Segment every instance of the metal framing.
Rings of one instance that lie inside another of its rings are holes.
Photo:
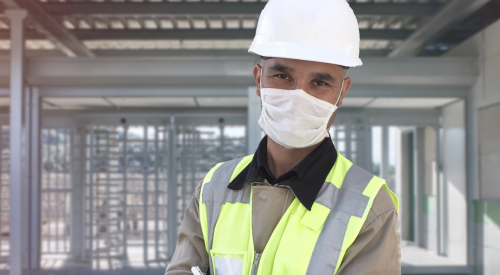
[[[437,253],[440,255],[445,255],[444,242],[445,233],[444,226],[444,214],[443,200],[444,202],[443,195],[445,194],[443,191],[443,182],[441,179],[442,168],[441,153],[441,136],[440,131],[441,131],[440,127],[434,127],[436,143],[436,164],[435,169],[436,169],[435,173],[436,177],[437,193]]]
[[[54,254],[70,255],[70,230],[72,230],[70,223],[70,203],[72,191],[72,167],[71,163],[72,133],[71,128],[43,128],[41,132],[43,144],[41,148],[43,152],[41,178],[42,179],[39,192],[41,198],[39,207],[41,222],[41,234],[40,238],[41,250],[41,257]]]
[[[425,161],[424,154],[425,150],[424,139],[424,127],[415,127],[413,131],[413,152],[414,150],[413,158],[414,170],[413,174],[414,178],[413,180],[414,184],[414,193],[415,197],[414,202],[415,231],[415,244],[420,247],[422,247],[425,245],[423,235],[425,231],[424,228],[424,208],[423,203],[425,183]]]
[[[478,273],[481,265],[476,259],[477,252],[476,243],[476,231],[474,213],[474,200],[478,198],[480,193],[479,190],[480,186],[479,175],[478,139],[477,118],[477,114],[475,98],[472,92],[468,94],[465,100],[465,115],[466,137],[466,169],[467,183],[467,262],[468,266],[474,267],[474,272]]]
[[[193,29],[189,30],[177,29],[169,29],[153,30],[149,29],[131,30],[118,30],[108,29],[104,30],[84,29],[71,30],[72,36],[76,36],[80,40],[90,41],[95,40],[152,40],[175,39],[205,40],[242,39],[250,40],[254,38],[255,34],[255,29],[217,29],[203,30]],[[388,40],[392,39],[399,40],[404,40],[412,34],[413,30],[399,29],[371,29],[367,30],[360,30],[360,34],[363,39],[372,40]],[[36,33],[28,32],[27,39],[41,39],[40,35]],[[0,37],[4,36],[0,30]],[[87,53],[89,50],[86,47]]]
[[[7,122],[7,125],[3,124],[0,125],[0,270],[7,268],[10,254],[8,232],[10,232],[9,228],[10,200],[10,184],[8,175],[10,170],[9,165],[10,157],[9,150],[10,144],[9,140],[10,132],[10,128]]]
[[[73,184],[85,185],[85,196],[76,196],[72,192],[72,198],[85,201],[85,251],[83,260],[87,262],[96,270],[107,269],[122,269],[138,265],[153,268],[160,266],[165,267],[175,248],[178,227],[185,207],[190,199],[189,192],[193,193],[196,184],[213,165],[221,159],[203,160],[210,143],[200,142],[201,129],[205,127],[220,128],[216,123],[201,125],[195,124],[196,116],[179,115],[179,122],[168,115],[156,120],[146,116],[131,123],[124,117],[122,125],[117,119],[113,125],[106,122],[102,114],[95,118],[77,119],[73,121],[83,133],[81,140],[73,145],[73,156],[80,158],[73,160],[73,166],[85,166],[83,181],[79,182],[79,176],[73,177]],[[235,137],[225,138],[225,146],[231,148],[238,143],[239,153],[228,153],[227,157],[240,157],[245,155],[245,138]],[[141,265],[137,261],[137,245],[141,247]],[[219,151],[223,144],[218,140],[212,147]],[[140,180],[137,176],[139,166],[130,162],[140,161]],[[51,125],[49,116],[44,119],[44,124]],[[113,248],[119,244],[121,248],[118,254]],[[141,214],[135,217],[130,215],[131,211],[137,214],[139,209]],[[79,224],[76,219],[72,219],[72,227]],[[71,250],[77,258],[79,250]],[[244,126],[244,119],[235,125]],[[117,239],[111,233],[116,233],[121,237]],[[135,186],[139,181],[141,186],[138,190]],[[52,232],[52,242],[57,235]],[[119,209],[122,214],[117,213],[113,208]],[[140,234],[141,240],[137,240],[136,234]],[[122,200],[114,202],[115,198]]]
[[[165,2],[157,3],[153,2],[146,5],[140,5],[132,3],[112,3],[108,2],[96,3],[87,1],[76,3],[59,3],[47,2],[42,5],[50,14],[57,15],[69,15],[73,14],[86,15],[91,15],[96,13],[121,15],[180,14],[212,14],[216,15],[223,14],[246,15],[252,15],[259,14],[267,3],[258,1],[253,3],[245,2],[228,2],[206,3],[185,3]],[[440,3],[432,2],[423,4],[417,3],[361,3],[351,2],[350,5],[357,15],[388,15],[431,16],[443,5]]]
[[[21,275],[25,264],[22,260],[25,258],[24,252],[26,239],[23,235],[25,226],[26,204],[24,193],[27,191],[25,187],[26,183],[23,176],[23,170],[26,166],[22,159],[23,153],[23,126],[25,126],[23,119],[24,115],[23,97],[25,92],[24,79],[24,32],[25,30],[24,21],[27,16],[27,12],[23,10],[7,10],[6,15],[11,22],[11,41],[12,47],[11,51],[10,74],[10,179],[10,265],[10,275]]]
[[[39,241],[41,234],[41,222],[40,218],[41,214],[41,210],[39,206],[41,200],[40,196],[41,166],[41,139],[40,141],[41,131],[40,125],[41,119],[40,114],[41,106],[38,88],[31,88],[30,91],[30,106],[29,106],[31,114],[30,149],[31,169],[30,174],[31,178],[29,179],[30,185],[30,204],[31,208],[30,213],[30,254],[31,252],[29,267],[32,269],[38,269],[40,265],[41,246]]]
[[[393,50],[389,56],[392,57],[404,57],[417,55],[426,45],[444,34],[462,20],[466,18],[489,2],[489,0],[477,0],[473,1],[467,0],[454,0],[448,2],[428,23],[416,31],[400,46]]]
[[[178,217],[177,208],[178,204],[177,203],[177,145],[172,141],[176,140],[176,136],[175,117],[172,116],[170,120],[168,135],[169,135],[168,152],[169,158],[169,162],[167,176],[168,174],[167,195],[167,232],[167,258],[169,261],[172,257],[175,250],[175,246],[177,241],[177,215]]]
[[[119,91],[123,87],[130,86],[123,91],[134,89],[132,87],[147,80],[148,86],[157,88],[167,86],[171,88],[186,87],[186,82],[192,87],[223,87],[227,88],[238,87],[243,96],[247,95],[247,88],[255,82],[250,72],[258,61],[256,55],[248,55],[244,57],[205,57],[201,58],[183,57],[161,57],[155,58],[145,57],[127,58],[107,57],[90,59],[86,58],[36,58],[30,59],[30,70],[25,74],[29,84],[35,86],[44,86],[41,90],[42,96],[46,96],[44,90],[56,90],[50,87],[59,86],[59,90],[65,89],[60,85],[87,87],[93,86],[96,94],[103,85],[109,87],[102,90],[101,96],[105,96],[106,92],[110,90]],[[357,80],[356,84],[366,92],[372,91],[372,96],[381,96],[376,93],[386,94],[391,91],[394,96],[407,96],[411,94],[416,97],[430,96],[436,98],[435,92],[454,94],[458,96],[465,96],[465,92],[476,82],[478,74],[475,58],[395,58],[391,59],[377,58],[363,58],[364,65],[358,69],[349,72],[349,76]],[[6,58],[0,58],[0,76],[7,77],[9,70]],[[65,94],[77,96],[77,92]],[[80,94],[87,98],[90,94]],[[79,88],[80,91],[92,88]],[[354,86],[352,91],[359,89]]]

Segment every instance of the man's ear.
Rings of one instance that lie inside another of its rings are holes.
[[[256,64],[254,67],[253,72],[255,83],[257,88],[256,92],[257,96],[261,97],[260,88],[260,81],[262,66],[260,64]]]
[[[345,96],[351,85],[351,79],[352,78],[348,77],[344,79],[344,82],[341,95],[339,100],[338,107],[341,107],[343,103],[343,100]]]

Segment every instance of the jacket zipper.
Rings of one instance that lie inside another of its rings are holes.
[[[252,270],[251,275],[256,275],[258,270],[259,262],[262,255],[261,253],[257,253],[256,251],[254,258],[254,262],[252,266]],[[288,187],[290,186],[283,185],[279,185],[277,184],[273,186],[280,186],[286,187],[296,196],[292,189]],[[270,185],[272,186],[273,185],[269,184]]]
[[[261,253],[256,253],[254,258],[254,262],[252,268],[252,273],[250,274],[255,275],[257,274],[257,272],[258,268],[260,259],[262,255]]]

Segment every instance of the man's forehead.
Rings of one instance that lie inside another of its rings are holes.
[[[342,71],[342,67],[337,65],[318,62],[301,60],[290,59],[282,58],[266,58],[263,62],[265,68],[270,71],[277,71],[288,72],[292,73],[298,71],[302,69],[307,69],[308,72],[313,73],[338,73]]]
[[[268,59],[264,62],[266,63],[264,70],[268,73],[274,73],[279,72],[288,74],[292,74],[300,70],[305,70],[305,73],[309,75],[313,78],[318,79],[325,81],[330,81],[335,82],[338,75],[343,70],[338,70],[342,67],[334,68],[338,65],[328,64],[318,65],[318,62],[304,61],[295,62],[282,59],[276,59]],[[310,62],[309,64],[305,64],[302,62]]]

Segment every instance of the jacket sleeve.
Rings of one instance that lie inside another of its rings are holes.
[[[199,199],[202,182],[200,182],[196,189],[194,194],[185,211],[184,217],[179,229],[178,239],[175,251],[171,261],[166,270],[165,275],[191,275],[191,267],[198,265],[203,272],[209,269],[208,257],[199,218]]]
[[[385,188],[381,188],[368,215],[368,217],[357,238],[348,249],[336,275],[401,275],[401,264],[400,231],[398,217],[395,206]]]

